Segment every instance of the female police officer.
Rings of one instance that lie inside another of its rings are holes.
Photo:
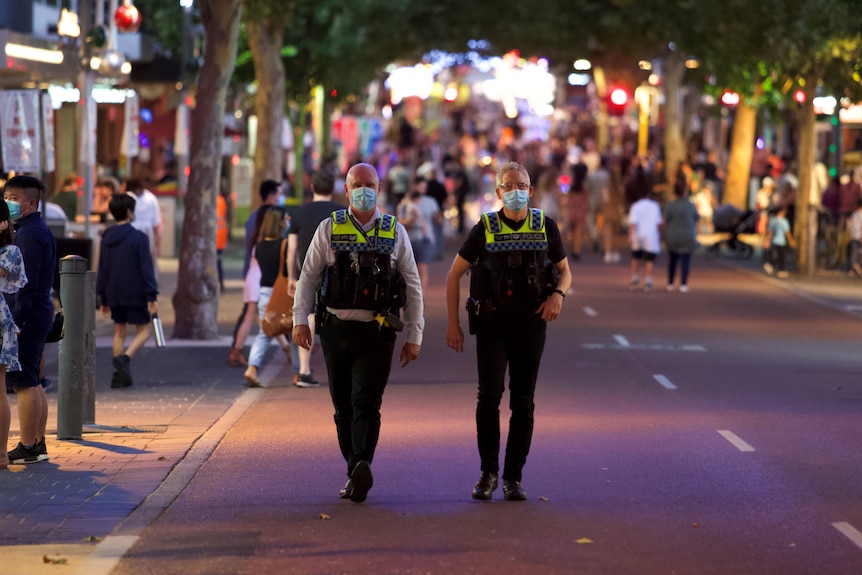
[[[504,377],[508,364],[511,414],[502,479],[505,500],[526,500],[526,493],[521,485],[522,471],[530,448],[534,417],[534,391],[545,340],[547,322],[557,318],[571,282],[571,275],[558,228],[541,210],[528,208],[528,202],[533,190],[527,170],[518,163],[508,162],[498,171],[496,193],[503,203],[501,211],[485,213],[471,232],[455,257],[447,278],[447,345],[458,352],[463,352],[464,336],[459,320],[460,278],[472,267],[468,310],[471,332],[476,334],[478,369],[478,398],[476,414],[478,448],[481,461],[481,476],[472,493],[474,499],[489,500],[498,483],[500,440],[499,404],[505,389]]]

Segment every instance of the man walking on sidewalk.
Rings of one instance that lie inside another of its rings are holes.
[[[314,173],[311,178],[312,202],[302,206],[292,218],[288,234],[287,265],[289,278],[288,291],[290,295],[295,296],[296,284],[308,250],[315,232],[321,221],[326,220],[334,211],[344,208],[331,200],[334,187],[334,177],[329,171],[322,169]],[[298,352],[293,359],[294,375],[294,385],[305,388],[319,386],[318,382],[312,377],[310,368],[311,346],[307,349],[298,347],[295,342],[291,340],[291,349]],[[312,341],[315,332],[314,315],[310,314],[308,318],[308,326],[311,333]]]
[[[327,369],[339,445],[347,466],[349,480],[338,494],[355,502],[363,502],[373,484],[371,465],[379,434],[382,397],[389,375],[397,332],[406,328],[407,337],[400,354],[402,367],[419,357],[424,325],[422,290],[407,231],[393,216],[379,213],[377,203],[380,187],[378,174],[373,166],[361,163],[353,166],[346,176],[345,190],[350,201],[350,208],[337,211],[321,223],[311,241],[296,288],[293,339],[301,348],[310,349],[312,336],[307,319],[314,306],[316,294],[320,288],[317,322]],[[403,322],[399,316],[402,306],[404,310]]]

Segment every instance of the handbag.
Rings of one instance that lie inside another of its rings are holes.
[[[279,271],[274,283],[271,296],[261,320],[261,328],[266,337],[273,337],[290,334],[293,327],[292,310],[294,302],[294,298],[288,294],[288,278],[282,273],[282,269],[285,264],[285,251],[287,240],[282,240]]]
[[[55,315],[52,327],[45,339],[45,343],[50,343],[59,342],[64,336],[64,313],[63,315],[62,307]]]

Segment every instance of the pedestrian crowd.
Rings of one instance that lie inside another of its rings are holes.
[[[465,336],[461,321],[461,279],[469,273],[470,285],[466,303],[467,333],[476,337],[477,386],[476,420],[479,475],[471,497],[489,501],[500,484],[504,499],[517,502],[528,498],[522,482],[534,430],[534,396],[549,323],[559,317],[572,282],[572,271],[591,249],[608,265],[620,264],[627,243],[632,290],[655,291],[655,266],[663,248],[667,250],[666,290],[687,293],[698,236],[737,230],[747,224],[763,239],[765,271],[786,278],[795,242],[792,232],[796,181],[790,163],[775,164],[768,153],[753,160],[750,211],[730,211],[722,201],[724,173],[715,154],[694,150],[669,178],[660,154],[602,155],[591,138],[557,137],[545,142],[522,143],[504,128],[493,146],[486,137],[466,137],[449,150],[432,139],[424,146],[403,145],[352,163],[343,176],[331,162],[311,172],[302,206],[285,206],[285,184],[266,179],[259,185],[259,207],[246,220],[243,272],[243,306],[235,326],[226,363],[243,371],[245,386],[259,388],[268,348],[276,342],[293,369],[293,384],[301,389],[321,386],[310,365],[315,342],[321,347],[334,414],[336,436],[348,479],[338,492],[341,498],[363,503],[374,484],[372,466],[381,430],[381,407],[400,331],[404,333],[398,359],[402,368],[419,358],[424,335],[424,294],[429,285],[429,264],[442,258],[444,240],[453,236],[462,241],[446,277],[447,346],[457,353],[464,352]],[[38,179],[20,175],[7,181],[0,207],[0,365],[5,384],[17,393],[21,440],[0,462],[0,467],[48,460],[45,438],[47,404],[40,367],[46,337],[54,318],[53,284],[57,245],[46,222],[75,219],[81,191],[78,177],[67,177],[52,203]],[[109,226],[102,233],[96,292],[101,311],[114,322],[112,389],[133,386],[132,360],[150,336],[150,323],[158,308],[158,256],[162,224],[157,203],[145,180],[132,178],[122,185],[109,177],[96,182],[92,213]],[[825,186],[816,196],[818,209],[832,210],[849,235],[849,270],[862,274],[862,191],[851,177]],[[216,245],[220,288],[225,289],[221,257],[230,233],[229,185],[218,196]],[[263,329],[273,302],[283,296],[293,301],[287,328],[277,333]],[[502,446],[500,405],[509,373],[509,434]],[[0,437],[8,442],[11,411],[6,395],[0,405]],[[255,333],[248,357],[244,342]]]

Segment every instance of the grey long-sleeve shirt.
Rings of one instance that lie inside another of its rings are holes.
[[[308,315],[313,311],[315,295],[321,284],[326,267],[335,264],[335,253],[330,244],[332,221],[331,216],[320,223],[309,246],[297,285],[293,310],[294,325],[308,325]],[[406,284],[406,303],[403,314],[407,343],[421,345],[424,327],[424,304],[420,280],[410,241],[403,225],[396,222],[395,243],[393,251],[390,257],[392,267],[402,275]],[[355,309],[330,309],[329,311],[341,320],[370,321],[374,319],[375,312],[371,310]],[[363,226],[363,231],[367,232],[373,229],[377,221],[381,216],[378,209],[368,223]]]

